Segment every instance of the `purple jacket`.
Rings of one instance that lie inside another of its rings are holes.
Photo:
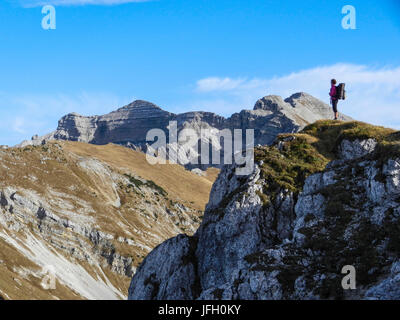
[[[336,86],[334,85],[332,85],[330,91],[330,93],[329,94],[332,100],[337,100],[336,95]]]

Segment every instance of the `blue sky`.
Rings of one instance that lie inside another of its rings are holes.
[[[212,111],[226,116],[245,108],[252,108],[257,99],[268,94],[278,94],[285,97],[297,91],[308,92],[328,102],[329,79],[333,77],[347,83],[349,99],[341,104],[341,110],[357,119],[400,129],[400,0],[336,0],[279,1],[265,0],[163,0],[141,2],[124,0],[1,0],[0,6],[0,144],[13,145],[36,134],[44,134],[55,129],[59,118],[66,113],[75,112],[86,115],[107,113],[135,99],[149,100],[172,112],[199,110]],[[42,30],[41,21],[44,16],[41,12],[44,2],[55,5],[57,23],[56,30]],[[343,6],[349,4],[356,8],[357,30],[344,30],[341,25]]]

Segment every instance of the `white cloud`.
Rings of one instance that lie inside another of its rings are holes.
[[[256,89],[262,87],[266,85],[266,81],[261,79],[255,79],[249,80],[245,78],[233,79],[228,77],[224,78],[214,77],[210,77],[197,81],[197,91],[200,92],[224,91],[241,90]]]
[[[358,120],[396,128],[400,128],[400,67],[384,68],[379,68],[361,65],[339,63],[334,65],[313,68],[296,72],[286,75],[263,79],[233,78],[226,77],[222,78],[214,77],[198,80],[195,91],[202,96],[193,103],[197,106],[207,108],[207,110],[227,115],[245,108],[251,108],[257,99],[268,94],[277,94],[285,98],[296,92],[306,92],[328,103],[329,99],[330,78],[335,78],[340,82],[346,82],[347,97],[346,101],[340,101],[339,109],[343,112]],[[221,109],[213,107],[213,99],[216,95],[215,101],[217,106],[225,106]]]
[[[33,7],[47,5],[65,6],[88,5],[116,5],[128,3],[143,2],[153,1],[151,0],[17,0],[19,4],[25,7]]]
[[[25,132],[24,127],[25,123],[25,119],[24,119],[20,117],[16,117],[14,120],[12,127],[13,131],[17,132],[18,133],[24,134]]]

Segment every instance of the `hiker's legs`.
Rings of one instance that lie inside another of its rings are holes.
[[[333,110],[335,116],[335,120],[339,119],[338,118],[338,112],[337,108],[338,100],[334,99],[336,100],[332,100],[332,104]]]

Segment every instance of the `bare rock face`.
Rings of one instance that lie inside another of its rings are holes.
[[[318,120],[323,119],[331,119],[333,114],[332,113],[332,108],[328,105],[312,96],[306,93],[300,92],[302,93],[296,93],[291,96],[284,101],[291,105],[295,109],[297,114],[302,118],[306,120],[308,123],[312,123]],[[339,113],[339,120],[343,120],[345,121],[350,119],[349,117]]]
[[[385,142],[374,137],[349,140],[338,132],[337,141],[327,141],[324,132],[337,130],[337,124],[323,121],[315,126],[316,130],[306,128],[301,135],[280,138],[273,146],[256,149],[256,165],[253,173],[244,177],[235,175],[235,166],[225,166],[214,184],[202,223],[193,237],[182,236],[169,240],[154,250],[144,261],[133,278],[129,292],[129,299],[236,299],[400,299],[400,237],[400,156],[399,141],[390,136]],[[344,276],[341,272],[345,265],[355,266],[356,274],[356,290],[344,290],[341,283]],[[323,154],[328,143],[335,147],[335,159],[327,160]],[[259,107],[274,108],[275,98]],[[319,149],[309,142],[318,140],[325,148]],[[172,279],[174,284],[173,291],[166,290]],[[378,150],[384,146],[388,152],[384,155]],[[157,280],[156,288],[150,281],[150,276]],[[353,126],[366,126],[354,121]],[[142,293],[151,291],[152,295]]]
[[[143,277],[137,277],[131,284],[129,291],[138,300],[165,299],[175,300],[188,299],[194,299],[198,293],[195,289],[199,287],[196,277],[196,271],[195,255],[194,251],[196,247],[195,239],[184,235],[180,235],[170,239],[163,243],[149,255],[145,262],[140,267],[143,272]]]
[[[368,154],[372,153],[377,145],[377,141],[373,139],[369,139],[361,140],[357,139],[353,141],[347,140],[343,140],[340,146],[340,154],[342,158],[347,160],[359,158]]]
[[[129,142],[138,144],[145,143],[146,134],[149,128],[159,128],[164,129],[168,125],[168,121],[172,115],[153,104],[145,101],[137,100],[130,104],[108,114],[103,116],[84,117],[74,113],[69,114],[63,117],[59,122],[57,130],[54,134],[54,138],[60,140],[68,140],[86,142],[96,144],[101,144],[114,143],[121,144]]]
[[[152,129],[162,129],[166,134],[168,144],[168,126],[170,121],[176,121],[179,133],[182,129],[192,129],[200,136],[201,129],[208,129],[212,132],[213,148],[223,152],[224,145],[220,145],[219,131],[225,129],[254,129],[255,145],[262,145],[271,144],[279,133],[291,133],[299,131],[308,124],[320,119],[331,119],[333,114],[330,106],[315,98],[305,93],[297,93],[284,100],[278,96],[267,96],[257,101],[253,110],[244,110],[226,118],[210,112],[191,112],[180,114],[170,113],[149,102],[138,100],[106,115],[85,117],[75,113],[70,113],[59,120],[57,130],[43,137],[34,136],[31,141],[25,141],[18,146],[23,147],[27,145],[39,145],[52,139],[78,141],[101,145],[111,143],[119,144],[143,151],[147,151],[146,133]],[[179,163],[184,164],[185,154],[191,154],[193,158],[197,158],[199,154],[198,148],[190,148],[190,150],[179,150],[180,143],[170,146],[178,155]],[[210,164],[187,166],[191,169],[196,168],[206,169]],[[340,115],[341,120],[351,120],[348,116]],[[205,140],[200,137],[199,142]]]
[[[400,296],[400,262],[398,261],[392,264],[391,271],[388,277],[376,285],[371,287],[366,293],[366,298],[373,300],[377,299],[386,300],[398,300]]]

